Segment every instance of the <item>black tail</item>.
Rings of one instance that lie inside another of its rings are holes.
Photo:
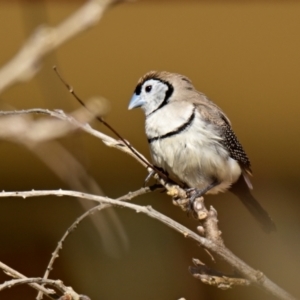
[[[233,184],[230,190],[230,191],[238,197],[254,217],[260,224],[262,228],[265,232],[269,233],[276,230],[276,226],[275,224],[269,215],[266,211],[252,195],[244,179],[241,175],[237,182]]]

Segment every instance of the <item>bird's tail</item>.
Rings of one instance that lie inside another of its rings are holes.
[[[262,228],[265,232],[269,233],[276,230],[276,226],[275,224],[269,215],[266,211],[252,195],[242,175],[240,177],[237,182],[234,183],[231,188],[230,191],[238,197],[250,212],[253,216],[260,224]]]

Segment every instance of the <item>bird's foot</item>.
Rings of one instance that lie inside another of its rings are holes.
[[[196,199],[204,195],[205,193],[205,191],[200,189],[194,188],[190,188],[186,189],[186,191],[187,195],[189,199],[189,200],[187,208],[188,214],[190,214],[194,211],[193,206],[194,208],[194,203]]]
[[[194,203],[196,199],[201,197],[214,187],[220,183],[216,180],[213,181],[213,182],[203,189],[191,188],[186,189],[187,196],[189,197],[189,206],[188,210],[190,211],[194,211],[193,210]]]

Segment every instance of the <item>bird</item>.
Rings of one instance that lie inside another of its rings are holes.
[[[145,131],[149,145],[151,157],[155,167],[165,172],[169,178],[190,190],[194,190],[197,197],[207,194],[215,194],[229,190],[237,196],[259,223],[264,231],[271,232],[276,230],[275,224],[267,212],[254,197],[251,192],[253,188],[250,179],[252,173],[250,161],[242,146],[238,140],[232,128],[230,120],[222,110],[204,94],[196,90],[189,78],[183,75],[162,71],[150,71],[139,79],[128,107],[129,110],[140,107],[145,112]]]

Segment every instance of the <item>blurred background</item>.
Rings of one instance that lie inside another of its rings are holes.
[[[197,88],[220,106],[230,118],[234,129],[252,162],[254,194],[275,220],[278,230],[275,234],[266,235],[238,200],[230,193],[206,197],[206,202],[217,209],[225,243],[237,255],[253,267],[260,270],[293,295],[300,297],[298,274],[300,267],[299,171],[300,163],[299,153],[300,69],[300,1],[191,1],[143,1],[117,5],[107,12],[99,24],[68,42],[46,57],[37,76],[28,82],[11,87],[1,94],[1,109],[56,108],[70,112],[79,107],[51,69],[55,63],[83,100],[100,94],[111,101],[111,110],[106,119],[113,126],[142,153],[150,158],[144,131],[144,115],[141,110],[128,111],[127,107],[138,78],[150,70],[166,70],[183,74],[189,77]],[[192,258],[199,258],[215,269],[232,271],[223,261],[213,263],[203,249],[188,239],[146,216],[124,209],[115,209],[127,238],[119,237],[114,224],[106,213],[100,212],[93,219],[106,220],[112,232],[103,240],[91,220],[85,220],[67,240],[50,276],[54,279],[58,278],[78,292],[89,296],[93,299],[189,299],[274,299],[255,287],[240,288],[224,291],[205,285],[191,276],[188,271]],[[56,244],[66,230],[84,210],[77,200],[63,197],[22,198],[0,198],[0,260],[29,277],[42,276]],[[106,147],[98,139],[78,132],[57,142],[72,154],[109,197],[117,197],[141,187],[147,172],[134,160],[121,152]],[[0,64],[3,65],[14,56],[36,27],[42,24],[57,25],[83,5],[84,1],[41,1],[0,1],[0,33],[1,41]],[[62,180],[35,153],[20,145],[3,140],[0,145],[1,167],[1,190],[9,191],[39,189],[72,189],[67,180]],[[154,193],[134,200],[138,204],[151,206],[192,229],[198,223],[172,204],[170,198],[164,194]],[[1,293],[0,299],[34,299],[36,294],[31,288],[21,286]],[[92,126],[107,133],[100,123],[93,122]],[[52,152],[54,159],[63,165],[65,161]],[[8,278],[0,273],[1,282]],[[70,169],[70,179],[74,175]]]

